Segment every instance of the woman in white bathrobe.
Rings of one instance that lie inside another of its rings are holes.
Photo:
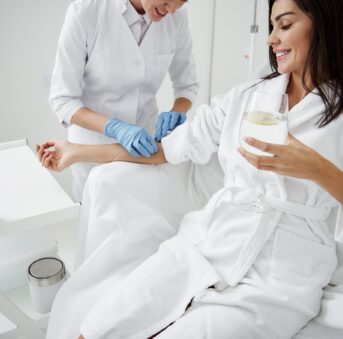
[[[131,272],[124,280],[117,278],[121,259],[114,256],[118,238],[114,233],[92,253],[71,279],[63,287],[54,305],[47,338],[70,338],[82,333],[85,338],[148,338],[164,329],[157,338],[291,338],[312,318],[319,312],[322,289],[329,281],[336,265],[335,243],[326,226],[325,221],[331,209],[343,201],[342,190],[336,183],[342,183],[343,154],[339,152],[343,147],[342,86],[343,76],[339,68],[339,50],[327,48],[328,59],[323,59],[323,49],[330,40],[337,46],[342,46],[342,4],[337,0],[316,1],[317,6],[307,0],[275,0],[270,17],[274,27],[268,40],[277,57],[270,55],[280,74],[265,81],[251,82],[235,88],[226,96],[211,107],[201,106],[194,120],[179,127],[162,141],[159,154],[151,158],[153,162],[179,163],[190,159],[198,163],[206,163],[213,152],[217,151],[225,176],[224,187],[214,195],[203,210],[187,214],[181,223],[177,235],[162,244],[157,252]],[[288,94],[290,98],[289,130],[299,141],[291,137],[288,146],[269,145],[251,139],[251,144],[272,153],[274,157],[256,157],[239,148],[238,128],[249,96],[252,92],[261,90]],[[260,178],[257,190],[266,208],[265,213],[247,212],[236,208],[235,201],[248,196],[255,179],[256,169],[242,159],[241,154],[264,171]],[[78,292],[96,303],[85,308],[82,303],[63,319],[61,312]],[[133,160],[124,152],[111,159],[111,149],[117,145],[99,146],[97,156],[104,160]],[[43,162],[47,167],[60,168],[59,152],[44,155]],[[68,332],[63,331],[64,321],[73,313],[83,313],[81,322],[68,327]],[[106,208],[98,213],[99,218],[110,218],[110,211]],[[326,94],[329,100],[326,106],[322,101]],[[85,157],[93,158],[87,150]],[[316,26],[321,19],[324,26]],[[296,160],[300,166],[294,166]]]

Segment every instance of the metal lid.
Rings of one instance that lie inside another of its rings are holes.
[[[44,257],[46,258],[41,258],[31,263],[28,269],[28,278],[30,282],[37,286],[50,286],[55,284],[61,281],[65,276],[66,272],[64,263],[59,259],[52,257]]]

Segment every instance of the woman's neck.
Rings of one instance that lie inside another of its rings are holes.
[[[130,1],[133,6],[139,14],[144,14],[145,12],[144,8],[143,8],[141,0],[127,0]]]
[[[309,92],[313,90],[313,86],[311,81],[305,81],[306,85],[309,90],[309,91],[305,89],[303,83],[302,79],[302,75],[297,75],[299,74],[291,73],[290,78],[287,89],[287,93],[289,98],[289,109],[290,109],[301,101]]]

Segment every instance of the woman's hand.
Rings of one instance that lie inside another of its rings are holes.
[[[76,162],[76,155],[77,153],[75,149],[76,145],[66,141],[58,140],[50,140],[45,143],[40,145],[36,145],[36,151],[39,155],[39,159],[43,166],[48,169],[59,172]]]
[[[155,138],[156,141],[160,142],[162,138],[166,136],[169,131],[173,131],[176,127],[182,124],[186,121],[186,114],[181,112],[175,112],[171,111],[169,112],[163,112],[159,114],[158,120],[155,129],[156,129]]]
[[[321,155],[305,145],[291,135],[290,133],[288,136],[289,145],[279,145],[263,142],[250,137],[244,140],[250,145],[260,150],[271,154],[273,156],[259,156],[245,150],[241,147],[239,151],[242,156],[254,166],[260,170],[271,171],[282,175],[311,180],[317,182],[322,174],[322,165],[325,160]]]

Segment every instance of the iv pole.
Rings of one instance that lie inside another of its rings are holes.
[[[249,74],[249,78],[252,77],[253,73],[254,63],[255,45],[256,35],[258,32],[259,27],[256,23],[257,9],[257,0],[254,0],[254,6],[253,23],[250,27],[250,42],[249,59],[249,71],[248,76]]]

